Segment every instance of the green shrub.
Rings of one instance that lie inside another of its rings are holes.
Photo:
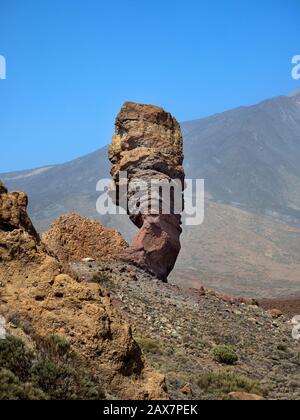
[[[136,337],[135,340],[141,348],[145,353],[156,353],[158,354],[162,352],[161,348],[160,343],[152,339],[143,337]]]
[[[71,354],[71,346],[69,342],[68,342],[66,338],[58,335],[50,335],[45,337],[35,339],[38,346],[38,350],[46,355],[46,356],[56,358],[63,358],[63,357]]]
[[[237,362],[238,361],[238,357],[235,350],[233,346],[225,345],[217,345],[219,346],[215,346],[212,350],[212,354],[215,360],[221,363],[231,365]]]
[[[287,345],[283,343],[281,343],[277,345],[277,349],[280,351],[285,352],[287,351]]]
[[[53,362],[49,359],[45,359],[36,364],[33,368],[32,373],[33,383],[44,391],[51,399],[58,400],[90,399],[103,399],[104,395],[97,383],[88,378],[81,372],[76,370],[70,366],[60,363]]]
[[[0,400],[43,400],[47,399],[44,393],[40,390],[36,388],[30,383],[22,383],[11,371],[0,368]]]
[[[55,335],[51,335],[47,337],[34,337],[35,351],[28,349],[21,339],[10,336],[0,341],[0,368],[1,372],[0,381],[0,399],[53,399],[57,400],[76,399],[104,399],[105,395],[99,383],[99,379],[94,376],[83,364],[83,360],[72,350],[68,341],[63,337]]]
[[[100,284],[104,284],[111,281],[108,274],[104,272],[100,271],[94,274],[93,275],[91,280],[94,284],[95,283],[102,285]]]
[[[25,347],[25,346],[21,339],[11,336],[9,336],[4,339],[0,339],[0,366],[12,372],[22,381],[26,381],[30,378],[30,374],[32,363],[33,358],[34,360],[34,352]]]
[[[238,374],[228,371],[221,371],[217,372],[209,372],[205,373],[199,377],[197,384],[201,391],[208,393],[214,396],[223,398],[227,396],[230,392],[241,392],[252,393],[257,394],[261,396],[262,390],[258,384],[250,379]]]
[[[33,383],[39,387],[51,397],[51,399],[69,399],[71,390],[71,381],[70,379],[73,375],[68,366],[52,362],[48,359],[40,361],[33,367],[32,371],[32,375]]]
[[[74,393],[74,380],[75,372],[69,367],[63,364],[55,363],[47,359],[41,361],[34,366],[32,371],[33,383],[42,389],[52,399],[58,400],[65,399],[72,399]]]

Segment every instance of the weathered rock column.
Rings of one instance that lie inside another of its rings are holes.
[[[140,230],[134,239],[132,245],[122,253],[121,259],[132,263],[150,271],[164,282],[173,268],[180,250],[181,220],[180,210],[174,204],[174,197],[170,196],[171,211],[164,215],[161,208],[154,209],[148,207],[148,193],[153,181],[170,183],[176,180],[176,184],[179,188],[179,201],[183,202],[184,177],[183,162],[183,144],[180,126],[175,118],[161,108],[148,105],[126,102],[116,118],[115,131],[109,151],[109,158],[112,164],[111,172],[117,193],[116,204],[125,208],[133,222]],[[143,188],[139,201],[140,210],[132,214],[129,203],[132,197],[136,197],[136,187],[142,184],[149,186],[146,192]],[[124,197],[122,192],[120,176],[120,172],[127,172],[129,194]],[[157,201],[164,204],[161,196]]]
[[[22,192],[13,192],[9,193],[4,185],[0,179],[0,229],[4,231],[11,231],[19,229],[23,229],[36,239],[39,243],[40,239],[36,231],[27,213],[28,198],[26,194]]]

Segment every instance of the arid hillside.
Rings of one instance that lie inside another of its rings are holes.
[[[252,213],[223,204],[206,201],[205,221],[201,226],[185,227],[182,239],[182,250],[177,263],[176,268],[170,278],[171,282],[189,287],[198,287],[202,284],[223,292],[231,294],[260,298],[280,297],[288,295],[299,294],[300,290],[300,228],[276,220],[272,218]]]
[[[99,283],[110,291],[113,304],[133,326],[133,334],[150,364],[166,376],[168,391],[173,399],[209,399],[213,400],[235,398],[247,399],[252,398],[248,393],[267,399],[300,399],[299,386],[300,362],[300,346],[292,337],[292,329],[291,316],[282,315],[279,310],[268,312],[257,306],[256,302],[251,299],[234,299],[207,289],[196,290],[165,284],[138,268],[120,263],[74,263],[71,267],[88,281]]]

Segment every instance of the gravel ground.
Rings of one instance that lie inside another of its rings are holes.
[[[151,365],[165,374],[170,394],[174,398],[199,399],[226,399],[230,391],[242,391],[256,393],[268,399],[300,399],[300,343],[293,340],[291,319],[285,315],[276,320],[266,311],[250,302],[238,303],[209,290],[183,289],[173,285],[163,283],[138,268],[120,263],[76,263],[71,266],[87,281],[97,281],[109,290],[115,304],[132,325],[134,336],[139,343]],[[221,363],[216,360],[212,352],[215,346],[226,345],[237,355],[238,361],[232,365]]]

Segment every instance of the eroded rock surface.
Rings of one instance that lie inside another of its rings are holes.
[[[18,324],[26,324],[32,335],[44,337],[54,334],[64,337],[80,357],[84,359],[91,372],[99,378],[109,394],[118,398],[139,399],[166,398],[164,377],[146,366],[139,347],[133,339],[130,326],[113,306],[108,293],[96,283],[88,283],[74,274],[71,270],[67,271],[59,261],[47,252],[46,248],[37,238],[36,233],[26,213],[27,198],[23,193],[7,193],[2,186],[0,213],[0,316],[5,316],[5,320],[18,320]]]
[[[52,225],[49,231],[44,234],[42,238],[47,247],[58,257],[60,261],[67,262],[81,261],[83,259],[89,259],[99,261],[112,261],[118,258],[119,255],[128,245],[121,235],[116,230],[107,228],[97,222],[76,214],[66,214],[57,219]]]
[[[27,212],[28,199],[26,194],[22,192],[15,192],[9,193],[1,181],[0,182],[0,229],[8,232],[17,229],[21,228],[25,230],[37,240],[39,239],[38,235],[29,218]]]
[[[131,262],[150,271],[162,280],[166,280],[174,266],[180,250],[181,218],[180,212],[176,212],[173,206],[175,200],[171,199],[171,206],[169,214],[162,214],[161,209],[154,210],[148,208],[148,190],[142,192],[139,199],[140,210],[134,213],[128,207],[130,199],[135,195],[136,189],[143,181],[149,188],[153,180],[170,183],[174,179],[179,187],[181,201],[184,180],[183,159],[183,146],[180,125],[172,116],[161,108],[155,106],[126,102],[117,117],[115,125],[115,131],[109,151],[109,158],[112,164],[111,172],[117,192],[116,204],[121,206],[129,212],[131,220],[140,230],[129,248],[122,253],[122,260]],[[126,171],[128,179],[128,197],[124,197],[121,189],[123,180],[119,174]]]

